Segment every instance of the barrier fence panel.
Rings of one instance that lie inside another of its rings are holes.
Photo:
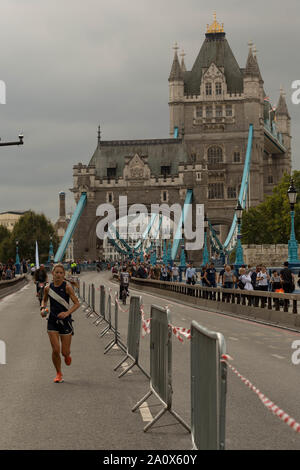
[[[210,331],[193,321],[191,328],[191,416],[192,438],[194,449],[201,450],[223,450],[225,447],[225,417],[227,366],[225,362],[221,361],[221,356],[226,353],[225,341],[222,334]]]
[[[105,349],[104,354],[105,354],[111,350],[115,345],[117,346],[125,352],[126,352],[126,346],[120,341],[119,336],[120,336],[118,332],[118,308],[119,308],[117,299],[115,299],[115,317],[114,334],[114,338],[109,344],[105,346]]]
[[[87,317],[94,316],[91,314],[95,313],[95,288],[94,284],[91,284],[90,287],[90,301],[89,306],[90,304],[90,309],[87,314]]]
[[[141,321],[141,312],[142,300],[141,296],[131,296],[130,301],[130,305],[128,322],[127,345],[127,349],[126,356],[122,360],[114,369],[115,371],[129,358],[135,361],[119,375],[119,379],[123,376],[136,365],[148,378],[150,378],[149,374],[140,366],[139,361],[139,347],[140,343]]]
[[[107,310],[106,308],[107,315],[107,319],[105,320],[108,324],[104,330],[100,333],[100,337],[104,336],[108,332],[113,330],[111,318],[111,309],[112,301],[111,294],[108,295],[107,306]]]
[[[106,317],[105,316],[105,298],[106,296],[105,287],[106,286],[102,285],[100,287],[100,314],[104,319],[104,321]]]
[[[132,410],[134,413],[153,393],[161,401],[164,407],[144,429],[144,433],[168,411],[190,432],[190,428],[176,412],[172,408],[172,330],[170,326],[171,322],[169,309],[151,305],[151,312],[150,349],[150,391],[136,404]]]
[[[97,316],[97,317],[93,323],[94,324],[97,326],[99,326],[103,321],[107,321],[105,319],[105,305],[103,309],[102,303],[105,302],[105,287],[100,285],[99,290],[100,291],[99,296],[99,313],[95,312]],[[102,315],[101,311],[104,311],[104,316]],[[103,297],[103,288],[104,290],[104,300]]]
[[[86,314],[87,318],[92,312],[91,301],[91,286],[89,283],[88,288],[88,296],[87,309],[86,307],[85,311],[87,315]]]

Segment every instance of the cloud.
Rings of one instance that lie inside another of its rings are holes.
[[[50,1],[32,0],[3,0],[0,20],[1,66],[0,79],[5,81],[7,86],[7,105],[0,105],[1,140],[15,140],[21,130],[24,134],[24,147],[1,147],[1,160],[2,166],[0,191],[1,211],[31,209],[43,212],[54,221],[58,216],[58,192],[64,190],[67,194],[67,205],[73,205],[73,196],[68,190],[72,185],[72,166],[80,161],[88,163],[96,147],[97,127],[100,122],[103,140],[169,137],[168,78],[173,56],[172,46],[176,40],[185,51],[187,68],[191,68],[202,44],[207,24],[213,21],[212,10],[208,2],[169,0],[131,0],[127,2],[123,0],[54,0]],[[255,42],[266,91],[271,96],[273,103],[277,103],[280,85],[286,89],[288,104],[293,121],[293,160],[295,168],[300,168],[296,150],[299,145],[300,107],[290,104],[291,82],[300,78],[297,61],[299,3],[293,0],[289,0],[282,13],[282,1],[274,0],[271,5],[255,0],[249,4],[235,0],[216,0],[214,5],[218,20],[224,24],[228,40],[241,68],[245,66],[250,38]]]

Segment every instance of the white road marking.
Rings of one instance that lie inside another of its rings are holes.
[[[143,406],[142,406],[139,408],[143,421],[147,422],[151,422],[153,419],[152,415],[148,406],[147,402],[144,402]]]
[[[112,349],[116,349],[114,350],[119,349],[118,345],[116,343],[112,348]]]
[[[285,359],[285,357],[279,355],[273,354],[272,355],[272,356],[278,359]]]
[[[240,340],[234,337],[228,337],[228,339],[230,339],[234,341],[238,341]]]

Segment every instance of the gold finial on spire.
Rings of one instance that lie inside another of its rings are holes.
[[[251,39],[248,43],[249,48],[251,51],[252,53],[253,42]]]
[[[186,54],[182,48],[182,53],[181,51],[180,55],[182,58],[183,60],[184,58],[186,55]]]
[[[207,33],[223,33],[224,31],[224,23],[220,24],[220,22],[219,24],[216,18],[216,12],[214,12],[214,22],[209,26],[207,23]]]
[[[253,52],[254,57],[256,57],[258,50],[257,51],[256,45],[254,45]]]

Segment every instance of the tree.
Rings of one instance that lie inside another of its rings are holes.
[[[52,235],[52,242],[55,250],[58,248],[59,241],[52,223],[42,214],[37,214],[33,211],[29,211],[21,217],[15,225],[9,237],[5,238],[0,245],[0,258],[2,262],[6,262],[10,258],[15,259],[16,249],[16,242],[18,239],[19,245],[19,257],[35,261],[35,251],[36,241],[38,242],[39,252],[39,258],[40,262],[47,262],[49,251],[50,238]]]
[[[0,226],[0,245],[3,241],[3,240],[10,237],[10,231],[5,227],[1,225]]]
[[[268,196],[265,201],[254,208],[250,208],[248,211],[244,211],[242,221],[242,240],[243,244],[287,244],[290,236],[290,206],[287,192],[290,185],[290,176],[285,174],[279,184],[273,190],[272,196]],[[300,197],[295,206],[295,231],[297,239],[300,234]],[[300,171],[294,171],[293,176],[295,188],[300,194]]]

